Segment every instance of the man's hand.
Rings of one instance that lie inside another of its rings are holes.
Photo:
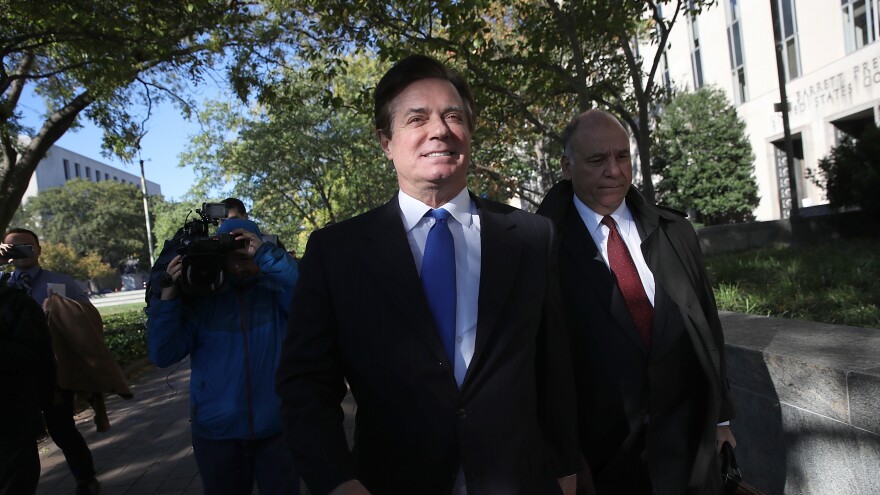
[[[329,495],[370,495],[370,492],[363,486],[359,480],[354,479],[343,483],[335,488]]]
[[[717,428],[716,449],[716,453],[720,453],[721,448],[724,442],[730,443],[732,447],[736,448],[736,441],[730,427],[726,425],[724,426],[718,426]]]
[[[160,299],[163,300],[177,299],[179,292],[178,285],[178,281],[182,273],[182,255],[176,255],[171,261],[166,268],[166,273],[170,275],[173,283],[170,287],[163,287]]]
[[[558,480],[563,495],[575,495],[577,487],[577,477],[576,473],[571,475],[556,479]]]
[[[263,243],[262,239],[256,234],[244,229],[235,229],[230,232],[230,235],[237,241],[243,240],[247,242],[247,252],[252,258],[256,253],[257,251]]]
[[[12,244],[0,243],[0,260],[3,260],[7,252],[11,249],[13,245]],[[5,263],[11,263],[12,261],[11,259],[7,259],[6,258]]]

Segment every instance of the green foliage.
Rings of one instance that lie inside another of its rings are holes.
[[[329,223],[341,221],[387,201],[396,189],[396,178],[392,166],[385,158],[373,133],[369,114],[346,106],[335,108],[327,104],[324,89],[314,85],[304,72],[288,71],[276,89],[271,106],[261,107],[250,115],[234,118],[229,105],[213,104],[202,118],[212,123],[207,131],[195,137],[183,160],[194,167],[204,189],[222,188],[228,181],[236,184],[233,195],[253,204],[248,213],[260,223],[262,232],[278,234],[288,249],[303,251],[306,234]],[[379,80],[381,73],[374,60],[362,57],[349,60],[349,70],[335,79],[332,96],[355,101]]]
[[[146,314],[141,310],[136,310],[123,313],[103,316],[105,343],[121,366],[125,365],[147,356]]]
[[[706,263],[715,288],[715,294],[719,309],[759,315],[790,318],[837,324],[875,328],[880,328],[880,247],[878,239],[840,240],[818,245],[777,249],[767,249],[708,257]]]
[[[51,242],[46,240],[42,240],[40,262],[41,266],[51,271],[55,271],[66,274],[78,280],[83,280],[89,278],[86,268],[79,264],[79,256],[75,250],[64,244]]]
[[[80,257],[79,265],[83,267],[87,275],[87,278],[93,280],[109,277],[118,272],[109,264],[103,261],[99,254],[92,252]]]
[[[165,241],[171,239],[177,231],[184,225],[186,221],[196,217],[195,210],[200,207],[202,203],[208,201],[207,199],[197,201],[195,200],[187,200],[178,202],[161,200],[156,202],[154,207],[151,207],[151,211],[155,216],[155,221],[152,233],[153,233],[155,241],[154,254],[158,257],[164,245]]]
[[[135,311],[143,311],[147,303],[141,302],[97,307],[98,310],[102,317],[102,318],[106,319],[107,316],[114,315],[121,313],[127,313]]]
[[[759,203],[757,183],[753,175],[753,156],[751,146],[745,134],[745,125],[719,88],[705,87],[693,93],[682,93],[672,99],[659,118],[655,133],[654,172],[662,177],[657,187],[658,198],[661,203],[673,208],[696,213],[696,220],[707,225],[750,221],[754,218],[752,212]]]
[[[108,152],[128,161],[135,157],[153,106],[157,101],[169,100],[187,114],[193,103],[183,95],[188,83],[198,83],[225,54],[225,49],[254,53],[276,40],[265,38],[261,24],[272,25],[277,20],[259,4],[234,0],[132,0],[124,2],[105,0],[54,0],[49,2],[27,1],[0,2],[0,60],[0,198],[0,227],[5,228],[19,204],[32,173],[49,148],[83,115],[105,130],[103,145]],[[45,99],[47,110],[43,125],[37,130],[24,128],[21,123],[21,97],[27,85]],[[19,142],[20,134],[29,135],[32,139]]]
[[[819,174],[807,173],[819,187],[825,189],[829,203],[836,207],[859,207],[874,214],[880,214],[880,141],[880,129],[871,124],[857,140],[846,135],[818,164]]]
[[[78,280],[97,279],[112,275],[117,272],[108,264],[102,261],[96,253],[89,253],[83,256],[79,255],[75,250],[65,244],[42,241],[41,247],[40,265],[47,270],[65,273]]]
[[[79,255],[98,253],[102,259],[115,268],[129,256],[133,254],[141,260],[142,269],[149,260],[141,194],[135,185],[112,181],[93,182],[80,179],[75,179],[65,183],[62,187],[45,190],[28,202],[24,208],[29,219],[27,223],[45,240],[52,243],[62,243],[70,247]]]
[[[307,33],[303,33],[300,55],[307,61],[313,80],[330,81],[348,68],[340,54],[360,49],[376,53],[382,61],[395,61],[413,52],[431,54],[464,72],[473,88],[478,107],[483,109],[474,138],[474,165],[484,193],[501,200],[517,192],[527,201],[537,201],[558,176],[559,133],[569,119],[581,111],[600,105],[622,115],[641,143],[650,143],[649,108],[658,93],[654,81],[662,50],[651,60],[643,60],[630,45],[638,36],[665,47],[669,31],[690,3],[683,0],[610,2],[603,0],[552,2],[533,0],[467,0],[452,2],[426,2],[415,0],[392,0],[365,2],[342,0],[304,0],[298,3]],[[639,144],[647,196],[653,199],[648,146]],[[693,2],[695,11],[714,2],[706,0]],[[661,21],[657,18],[660,3],[668,16]]]

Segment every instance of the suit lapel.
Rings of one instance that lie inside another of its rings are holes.
[[[400,215],[396,194],[393,199],[378,209],[373,221],[366,228],[367,243],[364,248],[366,258],[365,263],[374,270],[373,276],[376,284],[382,288],[391,302],[396,305],[400,314],[409,321],[414,333],[424,341],[439,362],[448,362],[422,287]],[[447,363],[451,376],[453,376],[454,363]]]
[[[680,240],[668,234],[663,224],[665,221],[658,212],[650,211],[639,201],[635,207],[648,235],[642,245],[642,250],[647,265],[654,275],[656,280],[661,281],[669,298],[687,318],[690,323],[685,325],[692,338],[697,355],[708,372],[714,369],[716,377],[720,372],[720,356],[710,332],[710,326],[703,313],[699,298],[694,288],[688,269],[688,261],[692,264],[697,261],[683,259],[682,255],[689,250]],[[708,350],[708,356],[704,353],[702,349]],[[710,362],[704,362],[707,356]]]
[[[504,215],[491,210],[486,203],[472,196],[477,207],[480,218],[481,266],[476,339],[474,353],[463,384],[467,384],[471,369],[475,369],[475,363],[479,362],[491,334],[494,330],[499,317],[510,295],[518,269],[522,246],[515,234],[516,225]]]
[[[623,297],[609,269],[591,236],[575,208],[570,207],[563,221],[562,230],[563,240],[562,247],[566,252],[567,259],[572,260],[577,268],[582,272],[583,277],[578,277],[599,299],[602,308],[606,308],[627,336],[643,353],[647,353],[647,349],[633,322]]]

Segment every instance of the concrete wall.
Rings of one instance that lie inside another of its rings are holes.
[[[829,215],[801,217],[793,223],[790,219],[781,220],[712,226],[699,229],[698,234],[702,250],[705,255],[712,255],[775,246],[784,246],[863,236],[876,236],[880,234],[876,228],[877,219],[862,212],[854,211]]]
[[[880,330],[841,326],[724,312],[721,316],[725,331],[728,374],[737,409],[733,427],[738,442],[737,457],[746,480],[769,494],[880,494]]]

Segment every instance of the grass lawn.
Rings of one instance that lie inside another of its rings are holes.
[[[133,303],[102,307],[97,308],[102,317],[110,315],[113,315],[135,311],[140,311],[146,306],[145,302],[139,302],[137,303]]]
[[[851,239],[806,246],[759,250],[708,257],[706,263],[712,280],[719,309],[759,315],[782,317],[853,326],[880,328],[880,239]]]

